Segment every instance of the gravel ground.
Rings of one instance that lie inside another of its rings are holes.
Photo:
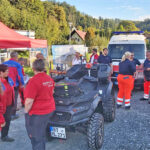
[[[150,105],[146,103],[148,102],[146,101],[139,101],[139,98],[142,97],[143,93],[142,91],[134,91],[133,93],[131,105],[132,106],[130,110],[124,110],[124,107],[117,109],[116,114],[116,118],[114,122],[110,123],[105,123],[105,134],[103,146],[100,150],[150,150]],[[0,141],[0,150],[31,150],[31,145],[26,133],[24,122],[23,109],[21,109],[18,113],[20,114],[20,118],[16,120],[11,122],[10,132],[10,136],[15,138],[15,142],[11,143],[5,143]],[[67,133],[67,140],[63,140],[55,139],[50,142],[47,142],[46,146],[46,150],[88,150],[87,141],[87,137],[79,132],[73,133],[68,132],[70,133]]]

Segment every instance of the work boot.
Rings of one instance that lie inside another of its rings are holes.
[[[140,101],[148,100],[149,99],[144,98],[140,98]]]
[[[130,106],[125,106],[126,111],[127,110],[130,110]]]
[[[118,105],[117,103],[117,109],[121,108],[122,106],[123,105]]]
[[[14,139],[7,136],[6,137],[2,137],[1,140],[4,142],[11,142],[16,141]]]

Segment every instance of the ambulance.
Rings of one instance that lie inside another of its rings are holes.
[[[110,41],[108,45],[109,54],[112,59],[113,63],[112,61],[113,69],[112,80],[114,84],[114,85],[118,85],[117,79],[119,68],[119,62],[120,62],[123,55],[126,51],[129,51],[134,53],[134,57],[138,59],[141,63],[142,64],[143,64],[145,59],[146,59],[146,43],[145,39],[146,39],[144,35],[142,34],[145,32],[141,31],[133,31],[131,32],[114,32],[112,37],[111,37]],[[135,82],[134,85],[136,87],[143,87],[144,78],[143,73],[143,69],[138,66],[136,66]]]

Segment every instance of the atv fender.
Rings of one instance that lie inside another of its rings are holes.
[[[98,94],[94,97],[94,100],[92,104],[92,108],[93,112],[95,111],[99,104],[101,100],[101,99]]]
[[[102,96],[106,97],[111,95],[113,88],[113,83],[110,81],[106,90],[106,93]]]

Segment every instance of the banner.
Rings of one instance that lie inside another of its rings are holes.
[[[88,51],[88,48],[83,45],[52,45],[52,50],[53,60],[53,64],[55,65],[60,64],[64,64],[70,66],[75,53],[75,52],[79,52],[82,56],[85,56]]]

